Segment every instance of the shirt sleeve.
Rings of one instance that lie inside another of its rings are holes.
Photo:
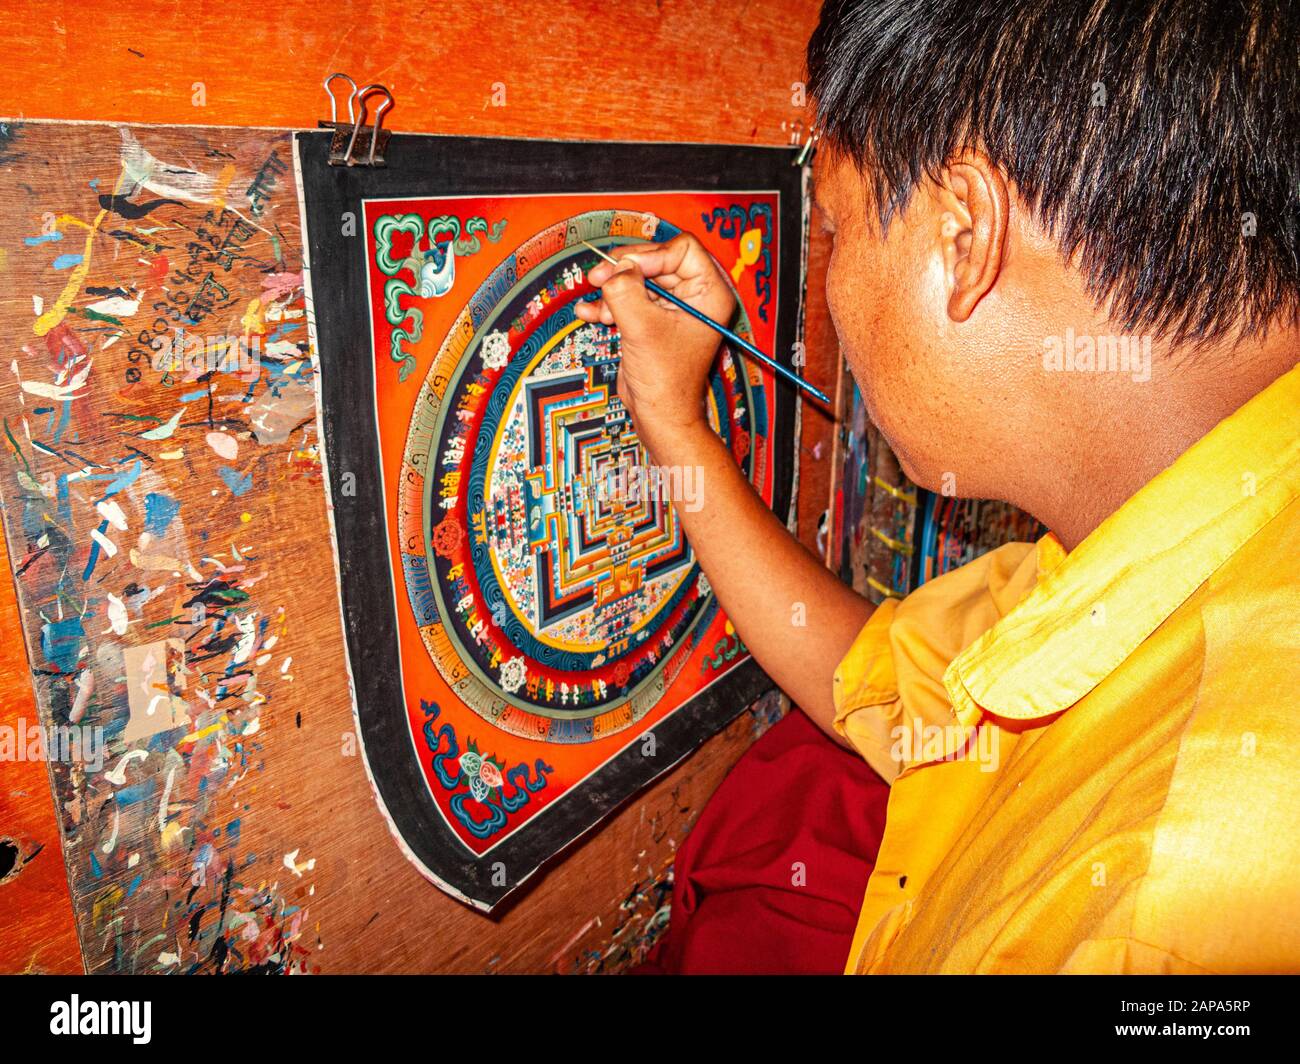
[[[953,712],[942,678],[952,660],[999,620],[1034,587],[1038,570],[1034,544],[1011,542],[929,582],[903,600],[888,600],[875,610],[838,667],[834,677],[835,728],[888,783],[903,769],[910,743],[905,739],[926,727],[954,724]]]

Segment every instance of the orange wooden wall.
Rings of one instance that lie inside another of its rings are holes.
[[[2,13],[8,56],[0,72],[0,101],[34,117],[157,123],[310,126],[321,116],[321,79],[334,69],[390,86],[398,102],[391,115],[395,128],[423,132],[579,138],[683,139],[747,143],[784,143],[789,123],[805,116],[791,101],[791,83],[801,78],[803,48],[816,17],[816,4],[794,0],[648,0],[640,2],[585,0],[443,0],[437,3],[295,0],[268,3],[152,0],[107,4],[85,0],[5,0]],[[506,107],[490,106],[495,84],[506,85]],[[196,81],[206,88],[206,106],[192,103]]]
[[[73,913],[51,796],[48,770],[44,761],[21,759],[0,765],[0,877],[0,973],[30,972],[73,973],[81,971],[82,960],[73,922]],[[4,536],[0,534],[0,726],[11,730],[25,753],[28,731],[40,725],[25,648],[19,633],[19,614],[9,573],[8,554]]]

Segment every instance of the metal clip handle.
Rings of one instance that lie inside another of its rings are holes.
[[[346,73],[334,72],[324,80],[323,85],[330,100],[331,112],[331,124],[337,124],[338,118],[337,99],[331,88],[332,81],[340,77],[349,83],[352,91],[347,98],[349,122],[355,122],[354,101],[357,91],[356,82]]]
[[[366,100],[369,95],[376,92],[384,94],[384,101],[376,110],[374,124],[370,137],[370,143],[367,164],[373,167],[376,163],[376,150],[382,129],[382,121],[384,113],[393,106],[394,99],[390,91],[383,85],[374,83],[354,93],[353,98],[359,104],[345,154],[346,166],[357,165],[352,153],[363,126],[367,111]]]
[[[319,121],[319,127],[333,130],[328,157],[329,165],[364,166],[377,167],[385,165],[384,150],[391,134],[383,126],[383,116],[395,103],[392,93],[386,86],[377,83],[358,88],[357,83],[346,73],[334,72],[324,79],[323,85],[330,100],[331,116],[330,121]],[[347,123],[339,121],[339,98],[332,86],[337,79],[342,79],[352,88],[347,98]],[[380,94],[383,98],[375,109],[373,125],[366,125],[369,98]],[[365,157],[357,158],[357,152],[363,152]]]

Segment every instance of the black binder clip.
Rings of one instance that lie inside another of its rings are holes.
[[[382,127],[383,115],[393,106],[394,98],[385,86],[375,83],[359,89],[351,77],[341,72],[335,72],[327,77],[323,83],[331,105],[331,120],[318,122],[319,127],[333,130],[328,160],[330,165],[382,167],[386,165],[384,154],[391,133]],[[344,123],[338,120],[338,100],[330,85],[337,78],[345,79],[353,89],[347,99],[348,121]],[[373,125],[366,125],[367,99],[375,94],[383,96],[375,112]]]

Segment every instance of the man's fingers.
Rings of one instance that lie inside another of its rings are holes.
[[[719,268],[709,253],[695,236],[682,233],[664,244],[652,246],[652,250],[635,253],[635,257],[646,276],[678,283],[719,276]]]
[[[574,308],[575,317],[589,323],[598,323],[610,326],[615,324],[612,312],[602,299],[593,301],[579,301]]]
[[[603,260],[597,263],[588,273],[590,283],[598,287],[603,285],[616,270],[619,264],[625,261],[635,261],[641,264],[643,275],[648,276],[644,263],[640,263],[640,256],[656,251],[659,246],[654,244],[631,244],[620,245],[607,249],[606,253],[616,260],[613,264]]]
[[[651,306],[643,276],[636,260],[627,258],[620,261],[618,267],[612,267],[609,275],[600,286],[604,307],[612,316],[613,320],[605,324],[612,324],[615,320],[626,333],[628,325],[637,322]]]
[[[608,325],[614,324],[613,316],[604,300],[599,298],[594,300],[581,300],[574,304],[574,313],[576,318],[589,323],[602,323]],[[670,312],[677,312],[677,307],[661,299],[653,293],[647,292],[649,302],[653,307]]]
[[[593,323],[600,321],[604,302],[600,300],[580,300],[574,306],[574,316],[586,322]]]
[[[620,250],[617,263],[610,263],[602,261],[593,267],[588,273],[588,278],[591,284],[598,287],[603,286],[620,268],[629,263],[637,265],[644,276],[654,276],[652,272],[647,271],[646,265],[640,256],[649,252],[636,253]]]
[[[683,234],[662,245],[647,244],[627,245],[615,249],[616,263],[599,263],[588,272],[588,281],[600,290],[601,297],[590,310],[579,313],[582,320],[617,325],[626,335],[651,328],[651,317],[671,309],[671,305],[649,292],[645,284],[648,278],[690,300],[707,314],[724,317],[733,303],[731,292],[718,266],[696,238]]]
[[[601,299],[579,301],[574,308],[575,316],[584,321],[594,323],[599,322],[608,326],[617,325],[626,335],[636,332],[644,321],[647,314],[660,312],[658,301],[652,301],[634,261],[628,259],[611,272],[601,286]]]
[[[664,244],[634,244],[617,246],[609,252],[618,262],[631,261],[636,263],[644,277],[654,279],[670,287],[687,280],[703,276],[710,272],[717,272],[717,267],[699,240],[688,234],[681,234]],[[613,273],[617,266],[602,261],[589,272],[589,279],[593,285],[602,286]]]

